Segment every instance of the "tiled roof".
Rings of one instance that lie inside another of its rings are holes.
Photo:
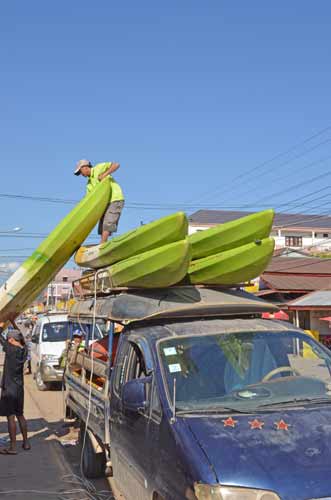
[[[303,228],[321,229],[326,231],[331,230],[331,216],[328,216],[316,214],[276,214],[275,217],[273,227],[275,228],[279,227],[280,228],[284,227],[288,228],[292,227],[298,229]],[[198,210],[189,217],[190,222],[196,225],[210,225],[219,224],[237,219],[243,217],[252,213],[253,212],[219,210]]]
[[[312,276],[293,274],[277,274],[279,273],[272,274],[264,273],[261,277],[261,279],[269,288],[281,291],[312,291],[324,289],[331,290],[331,275],[327,276],[318,276],[310,275]]]
[[[293,306],[304,307],[312,307],[316,306],[331,307],[331,290],[319,290],[312,293],[308,294],[293,301],[288,304],[291,308]]]
[[[266,270],[267,273],[274,272],[301,274],[330,274],[329,279],[331,282],[331,259],[323,259],[311,257],[300,257],[296,258],[292,257],[276,257],[278,256],[272,258],[272,259]]]
[[[274,250],[274,257],[277,256],[299,258],[304,257],[308,258],[309,257],[313,257],[308,251],[304,249],[300,250],[296,248],[288,247],[282,247]]]

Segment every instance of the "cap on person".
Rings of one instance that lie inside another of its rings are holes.
[[[75,331],[74,329],[73,336],[74,337],[82,337],[83,335],[82,331],[78,329],[76,329]]]
[[[23,337],[22,333],[18,330],[16,329],[12,329],[14,330],[8,330],[7,335],[7,339],[11,338],[19,342],[21,342]]]
[[[74,175],[80,175],[81,168],[85,166],[92,167],[92,165],[90,161],[86,159],[82,159],[77,162],[76,167],[74,171]]]

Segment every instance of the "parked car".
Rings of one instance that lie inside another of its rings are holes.
[[[85,334],[84,339],[91,339],[90,329],[88,324],[79,322],[72,324],[70,330],[67,314],[50,313],[40,316],[33,329],[31,340],[32,344],[31,349],[31,367],[33,376],[36,382],[37,388],[41,391],[47,390],[51,384],[58,382],[62,382],[63,376],[63,368],[60,367],[59,362],[61,356],[66,346],[66,341],[70,339],[73,331],[79,329]],[[95,340],[102,338],[103,334],[100,327],[96,325],[94,336]]]
[[[329,471],[331,460],[331,353],[314,339],[289,323],[261,319],[260,314],[275,307],[241,292],[223,292],[210,289],[181,287],[159,291],[134,291],[98,298],[95,310],[97,317],[109,323],[115,320],[127,323],[119,339],[115,361],[110,365],[98,360],[82,359],[83,372],[66,370],[66,409],[81,420],[83,451],[83,471],[91,478],[105,473],[112,474],[118,490],[128,499],[149,500],[331,500],[331,481]],[[75,305],[69,317],[74,323],[78,317],[92,317],[90,298]],[[99,386],[89,384],[91,370],[106,382]],[[114,346],[111,329],[109,347]]]

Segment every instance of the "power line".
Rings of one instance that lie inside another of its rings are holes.
[[[138,209],[163,210],[169,210],[183,208],[189,209],[202,208],[207,208],[216,209],[220,206],[219,204],[207,205],[206,204],[200,205],[186,205],[181,202],[173,202],[172,204],[152,203],[143,203],[133,202],[132,204],[128,204],[124,207],[136,210]],[[9,197],[13,199],[26,199],[34,201],[39,201],[60,204],[72,204],[76,202],[72,200],[53,198],[41,198],[37,196],[28,196],[16,194],[8,194],[0,193],[0,198],[5,197]],[[237,209],[251,207],[266,207],[266,204],[255,203],[250,204],[252,205],[247,204],[241,205],[222,205],[223,209],[225,208],[232,209]],[[290,206],[294,202],[290,201],[285,203],[280,204],[279,206]],[[297,200],[309,196],[314,193],[310,193],[301,197],[297,198]],[[316,193],[329,188],[329,186],[316,191]]]
[[[301,199],[305,199],[307,197],[317,194],[326,190],[330,190],[331,188],[330,186],[325,186],[321,188],[312,192],[310,192],[305,195],[303,195],[299,197],[292,200],[291,202],[295,203],[297,201]],[[288,203],[283,203],[277,206],[279,206],[279,207],[288,205]]]
[[[302,141],[289,148],[288,149],[277,154],[273,157],[259,164],[253,168],[249,168],[244,171],[233,178],[224,185],[232,184],[242,180],[246,176],[258,171],[264,167],[272,163],[302,146],[316,138],[322,135],[331,129],[331,126],[328,126]],[[215,190],[208,190],[197,199],[200,200],[210,195],[210,192],[215,192]],[[329,141],[329,139],[313,147],[313,150]],[[301,154],[303,156],[312,150],[308,150]],[[224,189],[220,194],[228,192],[228,189]],[[216,192],[217,192],[219,188],[216,188]]]
[[[305,223],[313,221],[314,222],[318,221],[322,219],[330,219],[330,223],[331,221],[330,209],[329,208],[326,212],[319,214],[314,215],[312,214],[307,214],[307,217],[298,220],[290,223],[279,226],[274,225],[273,228],[274,229],[292,228],[294,226]],[[298,216],[301,214],[297,214]]]
[[[249,180],[244,183],[252,186],[251,187],[250,189],[243,192],[239,191],[241,197],[244,197],[252,192],[252,188],[258,189],[258,187],[261,182],[266,183],[266,182],[271,183],[274,181],[276,181],[280,180],[281,182],[282,183],[288,179],[292,178],[293,173],[288,175],[282,176],[279,180],[279,175],[277,172],[277,175],[272,177],[267,180],[269,181],[265,181],[265,177],[260,178],[260,182],[257,182],[256,179],[251,182]],[[325,158],[318,160],[313,161],[299,168],[297,166],[297,169],[300,173],[300,177],[302,174],[302,172],[315,166],[319,164],[323,163],[331,158],[331,154]],[[286,163],[286,161],[285,163],[280,166],[287,164]],[[331,142],[331,139],[328,141]]]
[[[13,252],[20,251],[32,251],[36,248],[32,247],[27,247],[29,248],[12,248],[0,249],[0,252],[8,252],[15,251]]]
[[[287,189],[275,192],[265,196],[265,197],[260,198],[260,201],[266,200],[270,201],[273,197],[277,197],[283,194],[294,190],[295,189],[299,188],[308,183],[313,183],[317,181],[325,178],[329,176],[331,176],[331,172],[329,171],[330,172],[323,173],[306,180],[294,185],[289,186]]]
[[[30,257],[30,255],[17,255],[11,254],[9,255],[0,255],[0,259],[5,259],[10,258],[8,259],[13,259],[17,260],[22,259],[24,260]]]

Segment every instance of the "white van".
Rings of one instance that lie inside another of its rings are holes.
[[[54,313],[50,313],[40,317],[37,321],[32,332],[31,363],[32,373],[38,389],[42,391],[48,389],[51,383],[63,381],[63,369],[59,365],[59,361],[66,345],[66,340],[70,338],[69,324],[67,314]],[[79,329],[84,332],[89,332],[89,338],[91,338],[91,325],[85,324],[77,324],[74,329]],[[103,334],[98,324],[94,336],[95,340],[102,338]]]

